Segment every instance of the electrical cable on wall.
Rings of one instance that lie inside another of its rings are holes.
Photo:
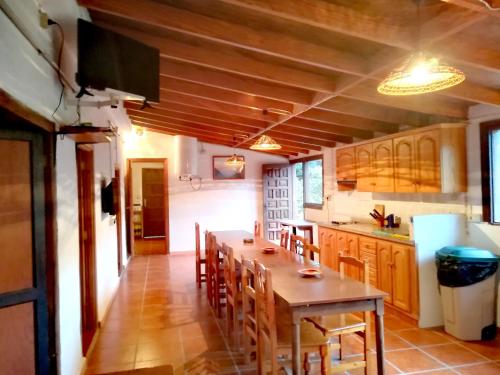
[[[48,25],[53,25],[57,26],[60,34],[61,42],[58,53],[57,64],[57,74],[59,82],[61,86],[61,91],[59,96],[59,100],[57,106],[51,115],[55,122],[56,120],[55,115],[61,105],[64,93],[65,86],[61,74],[61,68],[62,54],[65,40],[64,33],[63,29],[59,23],[51,19],[48,20]]]

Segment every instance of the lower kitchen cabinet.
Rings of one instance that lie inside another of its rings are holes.
[[[321,251],[321,263],[338,271],[338,255],[351,256],[368,262],[370,283],[389,294],[386,298],[386,303],[417,320],[418,316],[418,299],[417,266],[415,259],[415,247],[388,240],[379,240],[373,237],[355,234],[340,230],[319,226],[319,243]],[[360,280],[361,276],[357,270],[346,267],[346,273],[349,277]]]

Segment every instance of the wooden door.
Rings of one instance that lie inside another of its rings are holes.
[[[292,167],[288,164],[277,164],[275,165],[263,165],[263,185],[264,207],[264,238],[271,241],[279,240],[280,234],[280,225],[279,223],[281,219],[288,219],[292,218]]]
[[[92,146],[79,145],[76,150],[77,160],[78,190],[79,212],[80,254],[80,280],[81,314],[82,346],[83,355],[86,356],[89,347],[97,330],[97,310],[96,267],[95,242],[94,185],[94,167]]]
[[[411,309],[411,277],[412,273],[411,266],[411,249],[410,247],[398,244],[392,244],[392,258],[393,268],[392,275],[393,279],[392,294],[392,301],[393,305],[409,313]]]
[[[10,131],[4,130],[7,125],[4,121],[0,133],[0,268],[0,374],[45,374],[54,373],[57,369],[51,367],[51,361],[49,353],[49,319],[47,286],[46,243],[46,227],[44,165],[50,166],[42,135],[34,132]]]
[[[336,176],[338,181],[354,181],[356,178],[355,147],[350,147],[348,148],[340,149],[336,150]]]
[[[415,135],[415,171],[417,187],[417,191],[422,192],[441,192],[441,186],[440,143],[440,130],[432,130],[424,132]]]
[[[164,184],[164,173],[163,168],[159,169],[149,168],[142,168],[142,201],[143,223],[143,234],[144,238],[159,237],[165,237],[165,207]]]
[[[417,192],[417,186],[415,180],[414,149],[414,135],[409,135],[393,139],[394,165],[394,184],[395,192]]]
[[[372,143],[359,146],[355,147],[356,155],[356,170],[357,190],[360,191],[370,192],[373,191],[373,187],[374,182],[372,174]]]
[[[394,181],[393,158],[393,147],[392,140],[387,140],[373,143],[372,160],[372,167],[373,181],[374,183],[372,192],[394,192]]]
[[[392,287],[393,283],[392,274],[392,264],[393,266],[392,257],[392,247],[391,243],[384,241],[377,241],[377,260],[378,282],[378,289],[379,289],[389,294],[385,299],[387,302],[392,303]]]

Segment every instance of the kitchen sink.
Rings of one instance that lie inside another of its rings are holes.
[[[389,229],[383,230],[385,229],[376,229],[372,231],[372,234],[389,237],[392,238],[406,240],[410,240],[410,235],[407,233],[397,232],[393,230]]]

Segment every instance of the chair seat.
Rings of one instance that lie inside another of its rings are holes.
[[[333,314],[326,316],[310,318],[305,319],[310,322],[319,330],[325,335],[331,336],[356,332],[364,331],[366,328],[366,324],[363,320],[352,314]]]
[[[300,328],[301,332],[300,335],[300,339],[301,349],[305,350],[314,347],[313,351],[317,351],[320,346],[328,344],[328,338],[323,335],[314,325],[308,322],[303,321]],[[277,324],[277,332],[278,350],[286,349],[290,349],[292,345],[292,334],[291,323],[287,322],[281,322]]]

